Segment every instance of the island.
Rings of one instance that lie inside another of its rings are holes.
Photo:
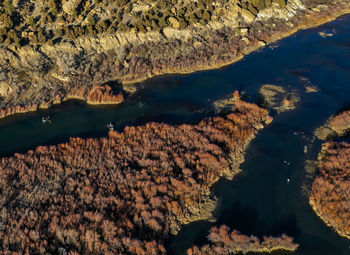
[[[293,243],[293,238],[289,237],[284,234],[280,237],[268,237],[264,236],[262,241],[258,238],[254,236],[249,237],[240,233],[239,231],[235,230],[231,232],[229,227],[223,225],[219,227],[213,227],[210,231],[208,238],[213,244],[200,247],[195,246],[187,250],[187,255],[201,255],[224,254],[236,254],[259,253],[270,253],[276,251],[283,251],[294,252],[300,245]]]
[[[319,162],[319,172],[312,185],[312,189],[309,202],[313,209],[317,214],[327,225],[331,227],[340,235],[350,239],[350,181],[350,142],[348,132],[350,129],[350,111],[345,110],[328,121],[325,129],[331,131],[325,136],[327,140],[323,145],[318,158]]]
[[[126,127],[123,132],[110,131],[108,137],[83,139],[79,138],[71,138],[69,142],[51,146],[40,146],[23,154],[15,153],[12,157],[0,158],[0,245],[4,253],[57,254],[166,254],[164,242],[170,234],[176,234],[182,225],[198,220],[209,219],[216,205],[216,200],[211,193],[211,188],[216,181],[223,177],[232,178],[240,171],[239,166],[244,160],[245,150],[258,131],[272,121],[268,111],[253,104],[236,99],[234,107],[230,113],[207,118],[196,124],[171,125],[162,123],[151,123],[141,126]]]
[[[129,93],[123,86],[158,75],[174,73],[188,73],[201,70],[221,67],[242,59],[244,55],[290,35],[300,30],[322,24],[350,12],[350,1],[342,0],[201,0],[196,1],[180,0],[117,0],[113,1],[101,0],[30,0],[26,1],[14,0],[2,0],[0,6],[0,117],[45,108],[72,98],[77,98],[92,103],[122,103]],[[89,100],[89,92],[96,93],[108,93],[97,100]],[[109,86],[112,90],[100,87]]]

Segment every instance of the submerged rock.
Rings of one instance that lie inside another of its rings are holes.
[[[260,89],[260,93],[262,100],[262,105],[263,105],[268,108],[271,108],[277,111],[278,113],[286,111],[294,110],[299,102],[300,100],[296,92],[292,91],[287,91],[284,87],[270,84],[264,84]]]
[[[320,91],[319,87],[313,84],[312,83],[308,78],[302,76],[298,78],[300,79],[299,80],[303,85],[304,86],[307,93],[316,93]]]
[[[322,38],[331,37],[335,35],[333,33],[319,32],[319,34]]]

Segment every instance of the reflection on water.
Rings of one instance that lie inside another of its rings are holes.
[[[219,70],[208,71],[182,76],[166,76],[150,80],[142,84],[143,89],[131,96],[123,105],[109,106],[91,106],[75,101],[68,102],[49,110],[43,110],[33,113],[12,116],[0,121],[0,152],[2,156],[24,151],[43,144],[53,144],[66,141],[72,136],[88,137],[93,136],[106,136],[108,129],[106,125],[112,122],[117,130],[121,130],[127,125],[138,125],[151,121],[163,121],[169,123],[194,123],[213,113],[212,102],[222,98],[236,90],[246,91],[246,100],[257,102],[260,85],[268,83],[290,87],[298,91],[302,103],[296,111],[275,115],[275,120],[270,126],[261,132],[248,149],[246,161],[242,166],[243,172],[232,181],[222,180],[215,185],[213,191],[219,200],[219,205],[215,213],[217,223],[195,222],[184,227],[180,233],[169,240],[168,247],[172,254],[183,254],[191,245],[204,243],[209,230],[213,225],[225,224],[248,235],[252,234],[258,236],[287,234],[294,237],[301,246],[297,255],[343,255],[350,253],[350,242],[338,236],[315,216],[308,204],[307,197],[301,193],[301,188],[305,181],[305,159],[316,159],[321,143],[313,138],[312,132],[331,115],[350,103],[349,95],[350,91],[350,15],[339,20],[315,29],[307,30],[280,42],[277,47],[270,47],[252,54],[239,63]],[[308,93],[306,86],[316,86],[320,92]],[[42,123],[41,116],[51,116],[52,123]],[[318,32],[334,33],[333,37],[322,38]],[[308,149],[305,154],[305,145]]]

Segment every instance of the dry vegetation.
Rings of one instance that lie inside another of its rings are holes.
[[[332,119],[331,124],[331,128],[335,131],[336,131],[338,135],[344,135],[350,128],[350,111],[343,111]]]
[[[231,176],[243,159],[245,147],[263,125],[271,120],[266,111],[255,105],[237,101],[235,111],[225,116],[206,119],[196,125],[187,125],[173,126],[165,124],[153,123],[138,127],[127,127],[122,133],[111,131],[108,138],[94,139],[73,138],[67,143],[56,146],[40,146],[36,150],[6,158],[2,158],[0,164],[0,225],[0,246],[3,253],[30,254],[166,254],[163,242],[170,232],[176,233],[181,225],[200,218],[202,213],[213,200],[210,194],[210,187],[222,176]]]
[[[235,230],[235,231],[230,232],[230,229],[224,225],[219,228],[215,227],[211,229],[208,238],[213,244],[204,246],[199,248],[195,246],[192,248],[188,249],[187,254],[190,255],[209,255],[218,254],[222,255],[235,254],[245,254],[251,252],[256,252],[263,253],[267,252],[269,253],[276,250],[280,250],[295,251],[299,245],[294,243],[292,238],[287,236],[283,234],[282,237],[266,237],[264,236],[262,241],[258,238],[254,236],[246,236]]]
[[[313,184],[310,202],[313,208],[326,224],[332,227],[341,235],[350,238],[350,143],[343,141],[329,141],[324,144],[321,154],[319,173]]]
[[[350,111],[348,110],[344,110],[335,116],[330,117],[325,123],[325,124],[315,130],[314,134],[321,140],[329,140],[333,138],[344,136],[347,136],[350,130]]]
[[[301,1],[297,0],[202,0],[195,1],[181,0],[47,0],[0,0],[0,116],[4,117],[15,113],[35,110],[42,107],[46,108],[73,97],[78,97],[87,101],[85,90],[89,91],[95,86],[100,86],[114,80],[115,84],[135,83],[158,75],[174,73],[186,73],[223,66],[237,61],[247,54],[272,42],[313,24],[320,23],[347,12],[350,3],[345,0],[324,0],[321,5],[310,10],[309,5],[317,4],[318,0]]]
[[[104,33],[114,33],[118,31],[123,32],[133,30],[136,32],[157,31],[161,31],[163,28],[171,26],[177,29],[182,29],[196,23],[204,25],[221,13],[215,13],[215,10],[218,5],[224,5],[229,0],[219,0],[221,1],[207,0],[190,1],[182,0],[159,0],[155,1],[151,0],[116,0],[112,1],[108,0],[7,0],[0,0],[0,42],[18,47],[29,44],[33,45],[47,43],[52,45],[65,39],[73,39],[85,35],[94,35]],[[283,7],[286,5],[286,0],[240,0],[238,2],[242,8],[248,10],[255,15],[261,10],[272,5],[273,1]]]

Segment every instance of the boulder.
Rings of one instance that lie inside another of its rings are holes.
[[[241,11],[241,15],[243,19],[246,23],[252,23],[255,19],[256,16],[248,10],[246,9],[242,9]]]
[[[168,20],[170,24],[171,24],[173,28],[178,29],[179,29],[180,25],[180,23],[176,18],[172,17],[171,16]]]
[[[69,0],[65,2],[62,6],[62,10],[68,14],[72,15],[74,10],[78,7],[81,1],[82,0]]]

